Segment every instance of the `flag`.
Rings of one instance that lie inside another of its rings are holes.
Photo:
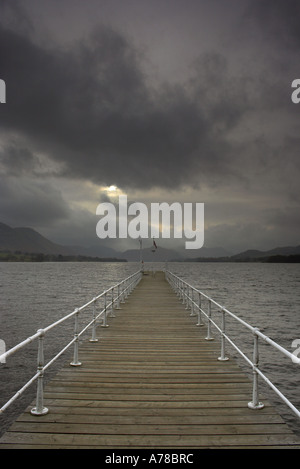
[[[153,244],[156,249],[157,249],[157,246],[153,238]]]

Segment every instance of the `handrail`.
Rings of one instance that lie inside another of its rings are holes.
[[[31,384],[37,380],[37,385],[36,406],[30,411],[34,415],[43,415],[48,413],[48,408],[44,407],[43,400],[43,379],[44,373],[70,346],[74,344],[74,348],[73,361],[69,364],[72,366],[80,366],[81,364],[78,357],[79,337],[85,333],[92,326],[92,336],[89,342],[97,342],[96,329],[98,320],[102,319],[102,327],[108,327],[107,320],[109,311],[109,317],[114,317],[114,309],[120,309],[120,303],[124,303],[126,299],[140,281],[142,277],[141,271],[137,271],[92,299],[85,304],[53,323],[42,329],[40,329],[34,334],[4,353],[0,355],[0,363],[4,363],[8,357],[24,348],[27,345],[38,339],[39,343],[38,348],[38,363],[37,370],[33,377],[28,380],[23,387],[18,390],[0,409],[0,414],[4,412]],[[72,317],[75,317],[74,338],[46,364],[44,362],[43,342],[47,333]],[[93,304],[93,318],[85,325],[81,331],[78,330],[78,317],[81,311],[87,308]],[[102,298],[104,299],[104,306],[98,314],[96,314],[96,302]]]
[[[252,401],[248,402],[248,407],[252,409],[260,409],[264,407],[263,403],[259,401],[258,382],[259,375],[265,382],[295,414],[300,419],[300,412],[289,400],[269,379],[259,368],[258,340],[259,338],[273,347],[292,360],[293,363],[300,364],[300,359],[263,333],[256,327],[252,326],[199,290],[168,270],[165,270],[166,279],[182,301],[182,303],[186,305],[186,309],[191,309],[191,316],[198,316],[197,326],[204,326],[202,319],[202,314],[207,318],[207,333],[206,340],[213,340],[211,333],[211,326],[214,326],[221,336],[221,354],[218,360],[225,361],[229,359],[225,355],[225,340],[238,352],[252,369],[253,373],[253,380]],[[226,315],[228,315],[249,330],[253,335],[254,340],[253,351],[253,360],[249,359],[234,341],[225,333],[226,327],[225,321]],[[216,306],[219,311],[222,315],[221,320],[221,328],[212,318],[212,305]],[[208,303],[207,312],[203,309],[202,302],[203,298]],[[194,301],[195,292],[198,296],[198,302]]]

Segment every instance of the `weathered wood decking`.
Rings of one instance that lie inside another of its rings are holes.
[[[265,409],[252,411],[246,406],[252,395],[252,384],[233,360],[222,362],[217,360],[220,350],[219,341],[205,341],[206,330],[195,326],[195,318],[191,318],[165,280],[163,272],[157,272],[155,276],[145,275],[139,285],[122,307],[110,321],[110,328],[98,328],[99,343],[86,341],[80,347],[79,356],[82,366],[73,368],[67,364],[45,388],[45,404],[50,410],[47,415],[39,417],[31,416],[29,407],[16,421],[0,440],[0,448],[98,448],[114,449],[129,448],[197,448],[300,448],[300,441],[264,398]]]

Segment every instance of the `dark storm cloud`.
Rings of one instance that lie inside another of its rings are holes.
[[[41,182],[33,180],[35,179],[14,177],[6,178],[0,177],[0,206],[1,220],[5,220],[7,224],[18,225],[41,226],[57,222],[69,218],[69,209],[61,194],[49,183],[45,181]]]
[[[291,49],[295,49],[299,48],[300,42],[300,31],[299,27],[300,9],[300,4],[298,0],[266,0],[262,1],[258,0],[254,0],[249,2],[248,8],[246,9],[244,19],[250,22],[255,28],[257,32],[259,29],[263,39],[277,46],[280,44],[284,47]]]
[[[279,243],[285,229],[289,239],[296,239],[297,212],[299,200],[299,107],[291,103],[291,81],[299,76],[299,2],[278,0],[178,1],[169,0],[159,1],[134,0],[129,2],[90,0],[86,2],[31,0],[25,3],[0,0],[0,6],[6,5],[6,14],[0,16],[0,76],[7,84],[7,103],[0,106],[1,143],[0,154],[1,186],[0,211],[7,223],[50,227],[56,237],[61,231],[66,238],[95,236],[93,208],[100,196],[94,185],[116,185],[132,197],[132,192],[159,197],[168,191],[183,200],[188,190],[198,201],[205,197],[208,239],[216,245],[225,242],[240,247],[259,246],[259,239],[266,248],[270,239]],[[99,17],[103,23],[95,27]]]
[[[67,50],[36,45],[29,37],[11,30],[2,28],[0,32],[0,69],[8,87],[7,106],[1,108],[1,125],[31,139],[33,149],[47,153],[50,157],[65,164],[64,176],[86,178],[98,183],[115,183],[122,187],[177,186],[189,180],[194,183],[196,173],[215,178],[220,172],[230,174],[229,148],[224,138],[224,130],[228,130],[242,114],[242,81],[232,88],[225,57],[215,53],[207,54],[195,65],[193,80],[186,86],[165,84],[158,89],[150,89],[143,74],[140,61],[143,59],[125,37],[109,28],[98,27],[86,40],[80,40]]]
[[[28,148],[23,147],[16,144],[11,143],[0,151],[0,160],[1,170],[8,176],[19,176],[24,173],[33,172],[37,162],[36,158]]]
[[[264,70],[259,59],[244,70],[231,66],[230,57],[214,50],[201,53],[194,63],[184,84],[162,84],[153,89],[149,86],[143,65],[146,59],[123,34],[103,25],[96,28],[88,36],[64,48],[36,41],[29,26],[30,22],[25,20],[18,23],[25,25],[19,31],[14,27],[0,29],[0,70],[7,83],[7,106],[1,108],[1,126],[27,139],[31,152],[40,151],[61,164],[61,176],[86,179],[99,184],[116,184],[124,188],[132,187],[149,188],[155,186],[177,187],[185,183],[195,184],[203,182],[212,183],[228,180],[241,181],[246,177],[240,165],[240,152],[249,153],[249,147],[243,149],[228,137],[251,112],[273,112],[280,107],[287,108],[290,104],[290,84],[285,81],[284,72],[277,73],[281,65],[264,57]],[[248,32],[255,23],[255,30],[262,29],[261,18],[266,18],[265,34],[269,35],[272,30],[286,31],[296,7],[295,2],[287,2],[291,8],[282,7],[282,2],[275,1],[273,9],[270,2],[250,2],[243,25]],[[262,160],[263,154],[251,154],[252,168]],[[32,170],[33,159],[24,158],[22,169]],[[266,153],[272,157],[271,142],[264,138]],[[256,141],[264,130],[257,129]],[[18,9],[18,17],[22,18],[22,10]],[[289,35],[297,36],[293,28]]]

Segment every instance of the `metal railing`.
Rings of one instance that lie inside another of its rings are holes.
[[[257,327],[252,326],[219,304],[211,298],[179,277],[167,270],[165,272],[166,278],[186,308],[191,310],[190,315],[198,318],[197,326],[204,326],[202,319],[204,315],[207,321],[207,331],[206,340],[213,340],[212,333],[212,325],[220,335],[221,341],[220,355],[218,360],[225,361],[229,359],[226,355],[225,350],[226,341],[237,351],[252,369],[253,373],[253,378],[252,401],[248,402],[248,407],[252,409],[260,409],[264,407],[263,403],[259,401],[258,382],[258,377],[262,378],[263,380],[280,398],[293,412],[296,416],[300,418],[300,411],[283,394],[259,368],[259,339],[270,345],[289,358],[295,363],[300,364],[300,359],[260,331]],[[243,351],[238,346],[226,333],[226,319],[228,315],[253,334],[253,360],[249,359]],[[220,325],[218,325],[211,315],[213,315],[212,306],[218,308],[213,314],[220,314],[219,319]],[[204,302],[206,302],[206,312],[204,309]]]
[[[44,406],[43,399],[43,382],[44,372],[69,348],[74,345],[73,359],[70,364],[72,366],[80,366],[79,355],[79,338],[90,328],[92,328],[90,342],[97,342],[96,331],[97,321],[102,320],[101,327],[108,327],[108,317],[114,317],[114,309],[120,309],[120,303],[124,303],[126,299],[142,278],[142,273],[138,271],[115,285],[106,290],[83,305],[59,320],[44,328],[39,330],[34,334],[4,353],[0,355],[0,363],[4,363],[8,357],[21,350],[33,341],[38,340],[38,349],[37,370],[33,377],[6,402],[0,409],[0,414],[4,412],[19,396],[21,396],[28,387],[37,380],[36,406],[30,411],[34,415],[43,415],[48,413],[48,408]],[[46,364],[44,360],[44,340],[48,332],[72,317],[75,319],[74,331],[74,335],[71,341],[61,350]],[[93,306],[92,310],[92,320],[85,325],[81,331],[79,331],[79,323],[78,321],[80,313],[91,305]],[[99,314],[96,311],[96,304],[101,298],[104,304]]]

